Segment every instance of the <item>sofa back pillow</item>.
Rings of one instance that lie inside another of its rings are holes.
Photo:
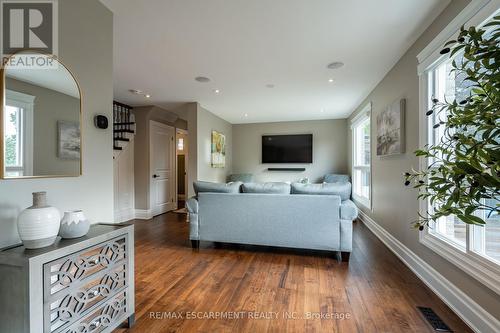
[[[282,182],[268,182],[264,183],[243,183],[242,188],[242,193],[251,193],[272,194],[290,194],[291,190],[290,184]]]
[[[349,175],[341,174],[325,174],[323,182],[326,183],[341,183],[350,182],[350,178]]]
[[[197,197],[199,193],[205,192],[216,193],[240,193],[241,182],[220,183],[209,182],[203,181],[194,181],[193,186]]]
[[[242,173],[240,174],[232,174],[228,176],[227,181],[230,182],[235,182],[239,181],[242,182],[253,182],[253,174],[247,173]]]
[[[351,183],[347,182],[348,183],[332,183],[314,184],[292,183],[291,188],[292,194],[304,194],[327,195],[339,195],[341,198],[341,200],[346,200],[350,199],[351,193]]]

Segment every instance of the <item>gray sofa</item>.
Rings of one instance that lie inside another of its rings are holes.
[[[253,183],[237,183],[221,184],[201,182],[195,182],[194,186],[198,197],[187,200],[187,206],[190,217],[190,238],[194,248],[199,247],[199,241],[221,242],[333,251],[341,251],[343,261],[348,261],[352,246],[352,221],[357,218],[357,208],[350,199],[350,183],[319,184]]]

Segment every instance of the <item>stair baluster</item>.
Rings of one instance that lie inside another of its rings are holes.
[[[130,141],[129,134],[135,134],[135,123],[132,119],[131,114],[131,107],[122,103],[116,102],[118,101],[113,101],[113,149],[118,151],[123,149],[123,144],[119,144]]]

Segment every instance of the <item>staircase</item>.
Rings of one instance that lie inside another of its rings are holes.
[[[135,135],[135,118],[131,111],[132,108],[130,106],[114,101],[113,102],[113,140],[114,158],[118,157],[121,151],[125,150],[128,145]]]

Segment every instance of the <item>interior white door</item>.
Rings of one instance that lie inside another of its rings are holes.
[[[176,175],[175,170],[175,160],[176,156],[175,145],[175,131],[173,127],[154,121],[150,121],[150,187],[150,202],[153,215],[158,215],[177,208],[177,204],[175,201],[175,179]]]

